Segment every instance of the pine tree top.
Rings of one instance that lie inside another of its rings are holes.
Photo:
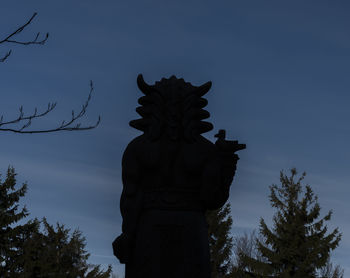
[[[24,207],[19,211],[18,203],[20,198],[24,196],[27,190],[27,184],[23,184],[22,187],[16,190],[15,188],[16,182],[16,175],[15,171],[13,167],[9,167],[7,171],[6,179],[2,182],[0,178],[0,229],[5,230],[9,229],[9,226],[15,223],[28,216],[28,213],[26,207]]]
[[[258,261],[252,258],[245,257],[246,262],[258,273],[265,275],[288,275],[282,277],[315,277],[315,273],[323,266],[327,263],[331,251],[337,247],[341,238],[338,228],[327,234],[328,229],[324,222],[331,220],[332,211],[329,211],[325,216],[320,217],[320,207],[317,197],[309,185],[302,186],[302,182],[307,173],[302,173],[300,177],[297,177],[297,170],[294,168],[290,170],[291,175],[287,176],[282,170],[280,173],[280,185],[274,184],[270,186],[270,193],[269,197],[271,205],[277,210],[273,218],[273,227],[269,228],[263,219],[260,220],[260,233],[263,237],[262,241],[257,242],[259,251],[267,262]]]

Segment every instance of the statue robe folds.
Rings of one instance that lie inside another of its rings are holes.
[[[238,158],[233,149],[228,146],[227,141],[221,138],[214,144],[199,134],[212,129],[212,125],[200,120],[209,117],[209,113],[202,109],[207,104],[201,96],[210,89],[209,82],[197,88],[177,78],[164,79],[152,86],[145,83],[141,75],[137,78],[139,87],[146,96],[140,98],[139,103],[143,105],[136,110],[144,118],[129,123],[134,127],[144,131],[144,134],[131,141],[125,150],[122,161],[122,171],[123,189],[120,202],[120,208],[123,219],[122,233],[113,243],[114,253],[121,263],[126,264],[125,278],[180,278],[210,278],[210,264],[207,223],[204,216],[205,211],[219,208],[227,201]]]

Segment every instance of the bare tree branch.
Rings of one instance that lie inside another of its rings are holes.
[[[4,62],[11,54],[12,52],[10,49],[1,59],[0,57],[0,62]]]
[[[35,108],[33,114],[25,115],[23,110],[23,106],[19,106],[19,113],[18,117],[12,120],[4,121],[4,117],[1,115],[0,122],[0,131],[8,131],[16,133],[46,133],[60,131],[87,130],[92,129],[98,126],[101,119],[99,115],[97,122],[93,125],[87,126],[81,126],[81,122],[78,122],[85,114],[90,101],[93,90],[94,90],[92,81],[90,81],[90,92],[86,101],[82,106],[81,110],[76,114],[73,109],[71,119],[67,121],[62,121],[62,123],[55,128],[39,130],[27,130],[31,125],[33,121],[37,119],[45,116],[56,108],[56,103],[48,103],[48,106],[46,110],[38,114],[38,110],[39,109]],[[49,36],[49,33],[46,33],[44,39],[39,39],[41,33],[37,33],[34,39],[30,41],[19,41],[14,38],[21,33],[27,26],[31,24],[34,19],[37,15],[35,12],[28,21],[3,39],[0,39],[0,45],[8,43],[24,45],[43,45],[47,40]],[[11,55],[12,51],[10,49],[1,59],[0,57],[0,62],[4,62]],[[22,124],[22,126],[16,129],[10,126],[16,124]]]
[[[58,126],[56,128],[39,130],[25,130],[32,124],[32,120],[42,117],[46,115],[50,112],[55,109],[57,103],[49,103],[47,109],[41,113],[37,114],[37,107],[32,114],[25,116],[23,110],[22,105],[19,109],[19,115],[16,119],[3,122],[3,116],[1,116],[0,121],[0,131],[7,131],[17,133],[31,133],[29,134],[38,133],[47,133],[61,131],[76,131],[87,130],[92,129],[98,126],[102,118],[99,116],[97,121],[94,125],[86,126],[81,126],[81,123],[77,121],[84,116],[90,101],[92,93],[94,89],[92,80],[90,82],[90,91],[88,97],[86,101],[82,106],[81,110],[76,114],[72,109],[72,115],[70,120],[66,121],[65,120]],[[22,127],[18,128],[2,128],[3,126],[20,123],[24,123]]]
[[[39,45],[43,45],[47,40],[49,36],[49,33],[46,33],[45,38],[40,40],[39,41],[40,32],[38,32],[33,40],[29,41],[18,41],[13,39],[16,35],[20,34],[28,25],[30,25],[33,20],[37,15],[36,11],[32,16],[25,24],[21,26],[16,30],[0,41],[0,44],[9,43],[24,45],[32,45],[34,44]],[[12,52],[10,49],[1,59],[0,57],[0,62],[4,62],[11,54]]]

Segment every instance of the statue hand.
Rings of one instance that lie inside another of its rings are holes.
[[[246,145],[244,144],[239,144],[237,140],[231,141],[232,140],[227,140],[225,139],[226,135],[226,131],[223,129],[222,129],[214,136],[218,138],[216,142],[215,143],[216,147],[221,151],[225,152],[229,152],[234,153],[240,150],[242,150],[246,148]]]
[[[233,180],[236,171],[237,161],[239,160],[239,156],[234,152],[245,148],[245,144],[240,144],[236,141],[225,140],[225,130],[220,130],[218,134],[214,135],[219,139],[214,143],[217,149],[221,164],[221,169],[223,185],[227,188],[229,188]]]
[[[112,244],[113,248],[113,254],[119,259],[120,263],[124,264],[129,262],[131,254],[131,243],[129,237],[124,233],[121,234],[121,235],[116,238]]]

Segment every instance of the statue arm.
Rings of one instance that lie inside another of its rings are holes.
[[[127,148],[123,156],[122,169],[122,174],[123,188],[120,201],[120,206],[121,214],[123,219],[122,228],[122,232],[133,238],[136,232],[136,228],[141,207],[142,199],[142,195],[139,186],[140,167],[137,159],[135,154],[131,150]]]
[[[225,204],[229,197],[229,193],[230,187],[232,183],[236,168],[236,164],[238,159],[237,155],[230,153],[217,152],[207,161],[203,170],[202,181],[201,199],[206,209],[210,210],[214,210],[219,208]]]
[[[142,207],[142,194],[139,188],[140,167],[136,156],[136,152],[132,151],[129,146],[128,146],[123,156],[122,165],[122,172],[123,188],[120,200],[120,209],[123,221],[122,224],[122,234],[116,238],[112,245],[113,247],[114,255],[119,259],[121,263],[127,263],[130,259],[135,239],[140,211]]]

